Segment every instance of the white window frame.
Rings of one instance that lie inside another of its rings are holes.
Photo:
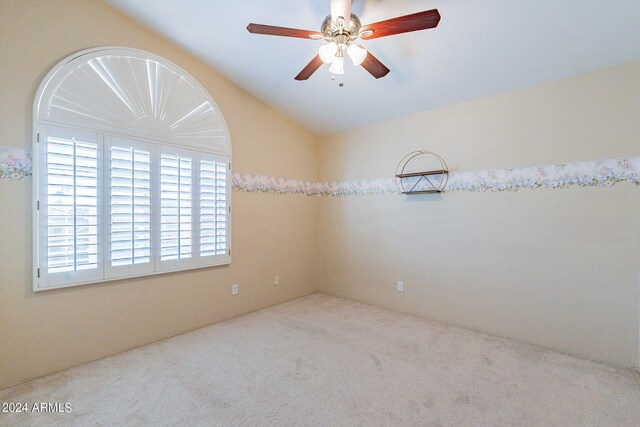
[[[231,146],[227,128],[221,113],[207,92],[188,74],[165,59],[140,50],[120,47],[106,47],[86,50],[68,57],[50,71],[38,90],[34,104],[33,157],[33,290],[38,291],[83,285],[172,272],[226,265],[231,264]],[[92,59],[119,57],[155,61],[156,66],[178,75],[191,86],[193,100],[190,105],[198,105],[199,112],[205,104],[210,121],[217,120],[214,130],[203,129],[215,143],[209,150],[205,139],[180,135],[174,138],[165,132],[148,132],[149,124],[140,130],[131,125],[131,130],[103,125],[96,126],[89,121],[83,121],[81,113],[77,119],[64,112],[57,117],[53,107],[57,89],[69,75]],[[82,139],[98,144],[98,268],[93,270],[47,274],[46,194],[47,190],[47,141],[52,132],[57,136]],[[110,174],[111,146],[122,143],[150,152],[151,251],[149,263],[115,266],[111,266],[111,178]],[[169,262],[160,260],[160,155],[164,152],[182,153],[192,158],[192,205],[191,209],[192,255],[190,259]],[[200,256],[200,159],[212,159],[227,165],[226,183],[226,251],[224,255]]]

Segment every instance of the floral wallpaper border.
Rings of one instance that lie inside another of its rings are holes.
[[[556,164],[542,166],[507,169],[501,169],[451,173],[445,191],[471,191],[475,192],[494,191],[514,191],[525,188],[565,188],[573,185],[607,187],[619,182],[626,182],[640,185],[640,157],[630,157],[594,161]],[[398,193],[399,191],[393,178],[331,182],[316,182],[240,173],[234,173],[232,182],[234,189],[251,192],[258,191],[285,194],[305,194],[311,196],[335,196]],[[429,189],[429,184],[423,181],[416,186],[415,190]],[[410,187],[415,184],[418,178],[408,178],[405,183]]]
[[[565,188],[573,185],[607,187],[619,182],[625,182],[640,185],[640,156],[582,162],[564,163],[541,166],[506,169],[498,169],[451,173],[445,192],[454,191],[514,191],[525,188]],[[235,191],[262,192],[285,194],[302,194],[310,196],[336,196],[398,193],[395,180],[391,178],[329,182],[320,182],[241,173],[232,173],[232,185]],[[0,147],[0,180],[17,180],[30,177],[32,168],[31,150],[15,147]],[[427,189],[429,184],[424,181],[417,183],[416,190]],[[410,178],[404,183],[410,186],[416,183],[417,178]]]
[[[15,180],[30,177],[32,173],[32,158],[31,151],[32,150],[14,147],[4,147],[0,147],[0,179]]]

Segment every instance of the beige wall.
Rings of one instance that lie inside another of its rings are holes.
[[[332,294],[435,319],[624,366],[639,367],[640,193],[638,187],[621,182],[612,188],[572,188],[564,190],[540,189],[501,193],[445,193],[441,197],[396,195],[325,198],[320,203],[320,235],[319,289]],[[414,149],[428,149],[445,157],[452,171],[524,166],[635,155],[640,155],[640,61],[524,90],[460,104],[325,138],[320,145],[320,176],[324,180],[392,177],[398,160]],[[397,280],[404,281],[405,293],[398,293],[395,289]]]
[[[233,192],[233,262],[231,266],[38,293],[31,292],[31,179],[0,182],[0,221],[2,232],[0,240],[0,388],[119,352],[250,311],[311,293],[315,288],[317,249],[317,199],[300,196],[282,196]],[[0,145],[30,147],[31,141],[32,102],[41,79],[57,62],[73,52],[93,46],[120,45],[143,49],[168,58],[194,76],[209,92],[222,110],[231,133],[234,170],[296,178],[317,179],[317,157],[316,140],[311,134],[234,85],[203,63],[97,0],[55,0],[39,1],[3,0],[0,5]],[[229,290],[232,283],[240,284],[240,295],[232,297]],[[275,273],[280,275],[281,283],[277,288],[272,285]]]
[[[82,363],[319,290],[625,366],[638,366],[640,260],[640,191],[624,183],[609,189],[524,190],[514,193],[452,193],[437,197],[404,198],[396,195],[325,198],[234,192],[232,266],[37,293],[31,292],[31,180],[0,182],[0,388]],[[337,180],[391,176],[398,159],[411,150],[426,148],[445,156],[452,171],[522,166],[640,154],[640,63],[630,64],[517,92],[478,100],[360,129],[320,140],[237,87],[198,60],[97,0],[0,1],[0,145],[30,146],[32,101],[38,84],[51,67],[70,53],[96,45],[122,45],[144,49],[168,58],[192,74],[209,91],[222,110],[232,135],[234,171],[309,179]],[[406,282],[403,295],[394,291],[397,279]],[[230,296],[231,283],[240,284],[240,295]],[[271,286],[274,274],[281,275],[281,286]]]

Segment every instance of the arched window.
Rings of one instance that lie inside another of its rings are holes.
[[[68,57],[53,68],[40,85],[34,104],[34,290],[43,290],[230,263],[230,138],[222,114],[208,93],[186,72],[165,59],[141,50],[117,47],[87,49]]]

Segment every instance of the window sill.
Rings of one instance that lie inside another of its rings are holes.
[[[87,285],[91,285],[107,283],[145,277],[150,277],[169,274],[178,272],[182,272],[206,269],[216,267],[227,266],[231,264],[231,259],[228,257],[223,260],[206,265],[192,266],[164,271],[160,271],[149,273],[134,274],[132,275],[101,279],[97,280],[73,283],[65,284],[58,284],[49,286],[41,287],[37,277],[34,281],[33,291],[37,292],[74,287]]]

